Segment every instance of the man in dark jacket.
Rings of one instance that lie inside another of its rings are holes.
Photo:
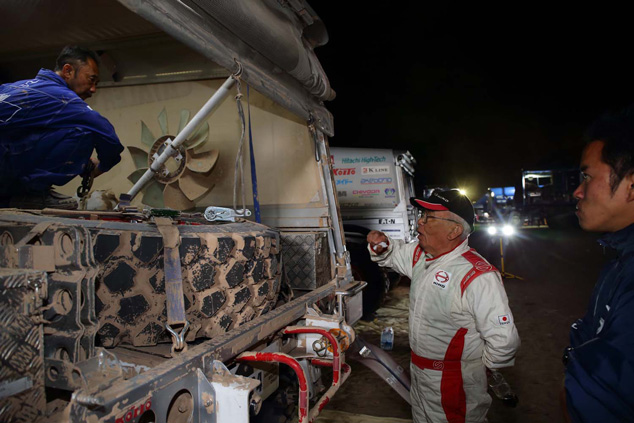
[[[119,162],[123,148],[111,124],[98,113],[90,108],[84,101],[96,92],[96,86],[99,81],[98,58],[94,52],[75,46],[66,46],[57,59],[55,70],[41,69],[35,79],[0,85],[0,199],[0,207],[42,208],[46,207],[77,208],[77,203],[73,198],[64,196],[51,190],[52,185],[62,186],[78,175],[91,172],[93,177],[107,171]],[[98,159],[90,159],[94,148],[97,152]]]
[[[594,289],[587,312],[583,318],[573,323],[570,333],[570,345],[563,356],[566,363],[565,378],[565,411],[570,422],[605,422],[632,421],[634,414],[634,109],[631,108],[617,115],[605,116],[594,124],[588,132],[589,142],[583,151],[581,162],[582,182],[573,195],[578,201],[576,214],[583,230],[608,233],[599,241],[603,246],[617,250],[618,258],[605,266]]]

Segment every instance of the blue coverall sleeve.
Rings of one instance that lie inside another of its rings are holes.
[[[574,348],[570,353],[566,370],[565,385],[568,412],[574,422],[629,421],[634,414],[634,280],[625,280],[621,282],[627,287],[614,302],[606,320],[602,322],[596,334],[580,345],[573,344]],[[584,319],[578,322],[580,332],[590,330]]]
[[[60,116],[55,125],[77,125],[89,131],[92,135],[93,148],[96,150],[99,161],[99,169],[103,172],[107,172],[121,160],[121,153],[124,148],[121,144],[113,126],[108,120],[92,109],[82,101],[75,101],[68,104],[64,116]]]
[[[113,126],[104,118],[98,115],[100,121],[100,130],[95,132],[94,139],[94,145],[99,161],[99,168],[102,172],[106,172],[121,161],[121,153],[124,148],[121,144],[116,134]]]

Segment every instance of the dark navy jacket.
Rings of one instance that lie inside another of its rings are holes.
[[[568,410],[573,422],[634,422],[634,224],[619,231],[608,234],[600,241],[602,245],[616,249],[619,257],[605,266],[594,289],[586,315],[572,325],[570,336],[570,351],[565,377],[566,396]]]
[[[97,112],[92,110],[78,95],[69,88],[64,80],[54,72],[46,69],[41,69],[36,78],[0,85],[0,178],[3,182],[0,195],[27,189],[37,191],[46,190],[52,185],[63,185],[82,172],[95,148],[97,152],[100,170],[107,171],[120,161],[120,154],[123,148],[111,124]]]

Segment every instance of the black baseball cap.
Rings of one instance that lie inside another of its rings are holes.
[[[437,211],[449,211],[454,213],[466,221],[473,232],[474,228],[475,213],[472,203],[466,195],[461,194],[459,190],[455,189],[447,190],[443,190],[435,189],[427,199],[423,200],[417,199],[413,197],[410,200],[411,204],[418,208],[423,209]]]

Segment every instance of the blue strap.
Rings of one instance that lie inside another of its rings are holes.
[[[179,250],[180,240],[180,233],[171,218],[166,217],[155,217],[154,221],[163,239],[164,272],[167,316],[167,324],[170,326],[178,324],[186,324],[187,320],[185,311],[180,254]]]
[[[257,179],[256,166],[253,147],[252,131],[251,126],[250,104],[249,95],[249,85],[247,85],[247,100],[248,116],[250,159],[251,171],[252,187],[254,206],[255,219],[257,223],[261,223],[260,207],[259,202],[258,192],[257,185]]]

